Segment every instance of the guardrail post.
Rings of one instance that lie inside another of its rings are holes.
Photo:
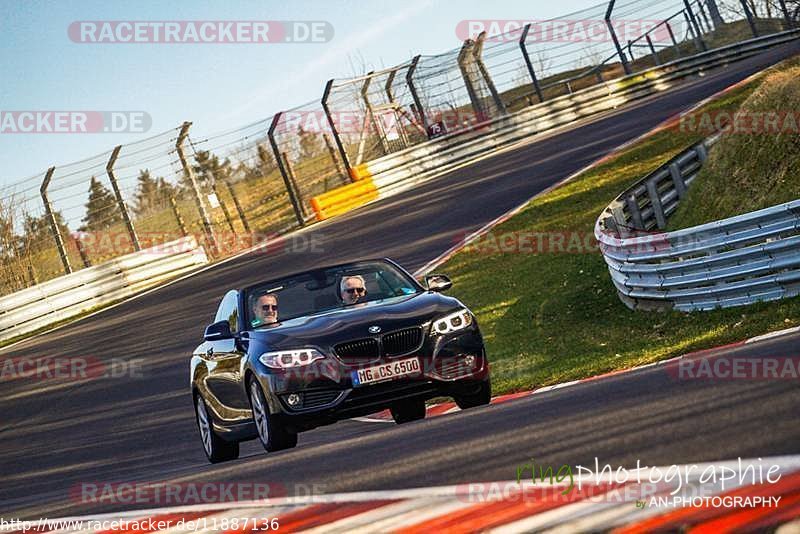
[[[110,182],[126,227],[132,243],[134,251],[140,251],[141,247],[132,221],[119,188],[117,180],[114,174],[114,165],[123,146],[119,145],[113,150],[106,167],[106,171]]]
[[[529,74],[531,78],[534,90],[540,102],[544,102],[544,97],[529,54],[526,44],[527,37],[529,33],[531,25],[529,22],[524,28],[519,41],[519,45]]]
[[[480,72],[489,90],[495,105],[501,114],[506,114],[506,108],[499,94],[488,70],[483,60],[482,53],[485,40],[487,34],[486,31],[482,31],[475,42],[473,49],[473,55],[478,66]]]
[[[337,129],[327,102],[334,82],[331,78],[327,83],[321,101],[322,106],[329,124],[333,137],[341,156],[343,164],[349,175],[350,173],[351,165],[343,143]],[[272,124],[275,124],[274,119]],[[351,179],[353,179],[352,174],[351,175]],[[277,159],[281,159],[278,156]]]
[[[635,194],[631,193],[625,199],[628,210],[631,215],[632,220],[634,228],[638,230],[643,230],[645,229],[643,220],[637,198],[636,198]]]
[[[222,181],[226,187],[226,188],[234,203],[236,210],[245,232],[250,233],[251,230],[243,209],[236,195],[232,185],[230,182],[228,177],[223,177]]]
[[[301,211],[296,192],[293,187],[290,177],[285,167],[281,152],[276,142],[274,134],[283,112],[280,112],[274,115],[268,132],[268,136],[279,171],[283,179],[285,187],[289,196],[297,222],[302,227],[305,223],[302,210]],[[326,109],[326,114],[328,114],[326,104],[322,104]],[[338,137],[334,132],[334,136],[338,139]],[[333,129],[333,124],[330,125]]]
[[[188,178],[193,191],[196,204],[200,214],[204,228],[205,235],[209,240],[213,255],[218,255],[218,247],[212,225],[207,211],[194,173],[185,156],[183,144],[188,135],[189,129],[192,123],[187,121],[183,123],[177,139],[176,146],[177,153],[186,177]]]
[[[458,55],[457,62],[462,75],[469,98],[474,111],[479,121],[483,120],[485,113],[479,96],[475,87],[475,78],[477,73],[471,67],[475,60],[473,53],[472,53],[475,43],[472,39],[466,39]]]
[[[360,93],[376,135],[378,135],[384,155],[389,153],[390,149],[384,133],[375,116],[373,107],[369,99],[368,92],[372,79],[370,71],[367,76],[361,89]]]
[[[687,189],[686,184],[679,167],[676,162],[669,166],[669,171],[674,185],[679,199],[683,199],[686,195]]]
[[[180,213],[176,202],[174,197],[170,196],[169,200],[174,215],[178,224],[180,230],[183,236],[186,237],[189,235],[184,221]]]
[[[406,75],[406,83],[415,105],[417,111],[416,115],[422,126],[424,131],[427,133],[428,125],[424,107],[423,107],[413,79],[413,76],[416,71],[421,56],[417,55],[412,60]]]
[[[646,188],[649,196],[658,228],[662,231],[666,226],[666,220],[661,199],[658,192],[655,180],[649,180],[646,184]]]
[[[609,30],[613,42],[621,61],[625,74],[629,76],[632,72],[627,58],[621,46],[615,30],[611,21],[611,17],[615,4],[615,0],[610,0],[605,16],[605,21],[606,25]]]
[[[47,189],[54,173],[56,167],[51,167],[47,171],[40,188],[40,192],[46,213],[57,248],[64,268],[65,274],[70,274],[73,272],[64,243],[63,237],[58,226],[57,221],[47,194]]]
[[[690,29],[692,29],[695,34],[696,42],[701,52],[704,52],[708,50],[707,46],[702,36],[702,32],[699,25],[696,17],[691,7],[689,0],[684,0],[685,9],[685,13],[689,20]]]
[[[746,1],[747,0],[740,0],[740,4],[742,5],[743,9],[749,25],[754,36],[755,37],[759,37],[759,33],[755,23],[753,15]]]

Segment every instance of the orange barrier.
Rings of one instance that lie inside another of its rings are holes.
[[[355,183],[364,179],[372,178],[372,174],[369,170],[367,162],[350,168],[349,171],[350,177]]]
[[[311,198],[311,204],[318,221],[324,220],[333,216],[341,214],[356,208],[378,198],[378,191],[371,178],[365,177],[358,181],[332,190],[317,196]]]

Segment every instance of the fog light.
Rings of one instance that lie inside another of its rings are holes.
[[[468,367],[474,367],[475,363],[476,363],[476,359],[474,355],[466,355],[464,358],[464,364]]]
[[[302,396],[301,398],[300,394],[292,393],[294,394],[289,394],[286,398],[287,403],[292,407],[296,407],[300,405],[302,401]]]

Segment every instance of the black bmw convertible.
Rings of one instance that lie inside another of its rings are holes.
[[[397,424],[425,418],[427,399],[450,395],[461,409],[489,404],[491,396],[489,370],[483,340],[474,315],[457,299],[440,294],[453,285],[445,275],[427,275],[424,287],[396,263],[385,259],[364,261],[316,269],[228,292],[220,303],[213,323],[205,329],[204,342],[195,349],[191,361],[191,387],[201,439],[208,459],[214,463],[238,458],[240,441],[259,438],[267,452],[295,447],[299,431],[389,409]]]

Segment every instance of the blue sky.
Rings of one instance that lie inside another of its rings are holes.
[[[369,69],[401,63],[417,53],[434,54],[459,46],[455,31],[458,22],[467,19],[548,19],[597,4],[597,0],[563,0],[556,2],[521,0],[453,0],[355,1],[351,0],[227,1],[124,2],[120,1],[1,1],[0,30],[6,42],[0,49],[3,81],[0,85],[0,110],[144,110],[154,119],[149,134],[102,134],[82,135],[36,134],[0,134],[0,186],[42,173],[49,166],[67,163],[100,153],[116,145],[141,138],[178,126],[184,120],[192,120],[198,133],[211,133],[257,121],[278,111],[319,99],[328,78],[352,75],[351,58],[363,59]],[[326,44],[76,44],[68,39],[67,29],[71,22],[83,20],[326,20],[334,26],[335,38]]]

